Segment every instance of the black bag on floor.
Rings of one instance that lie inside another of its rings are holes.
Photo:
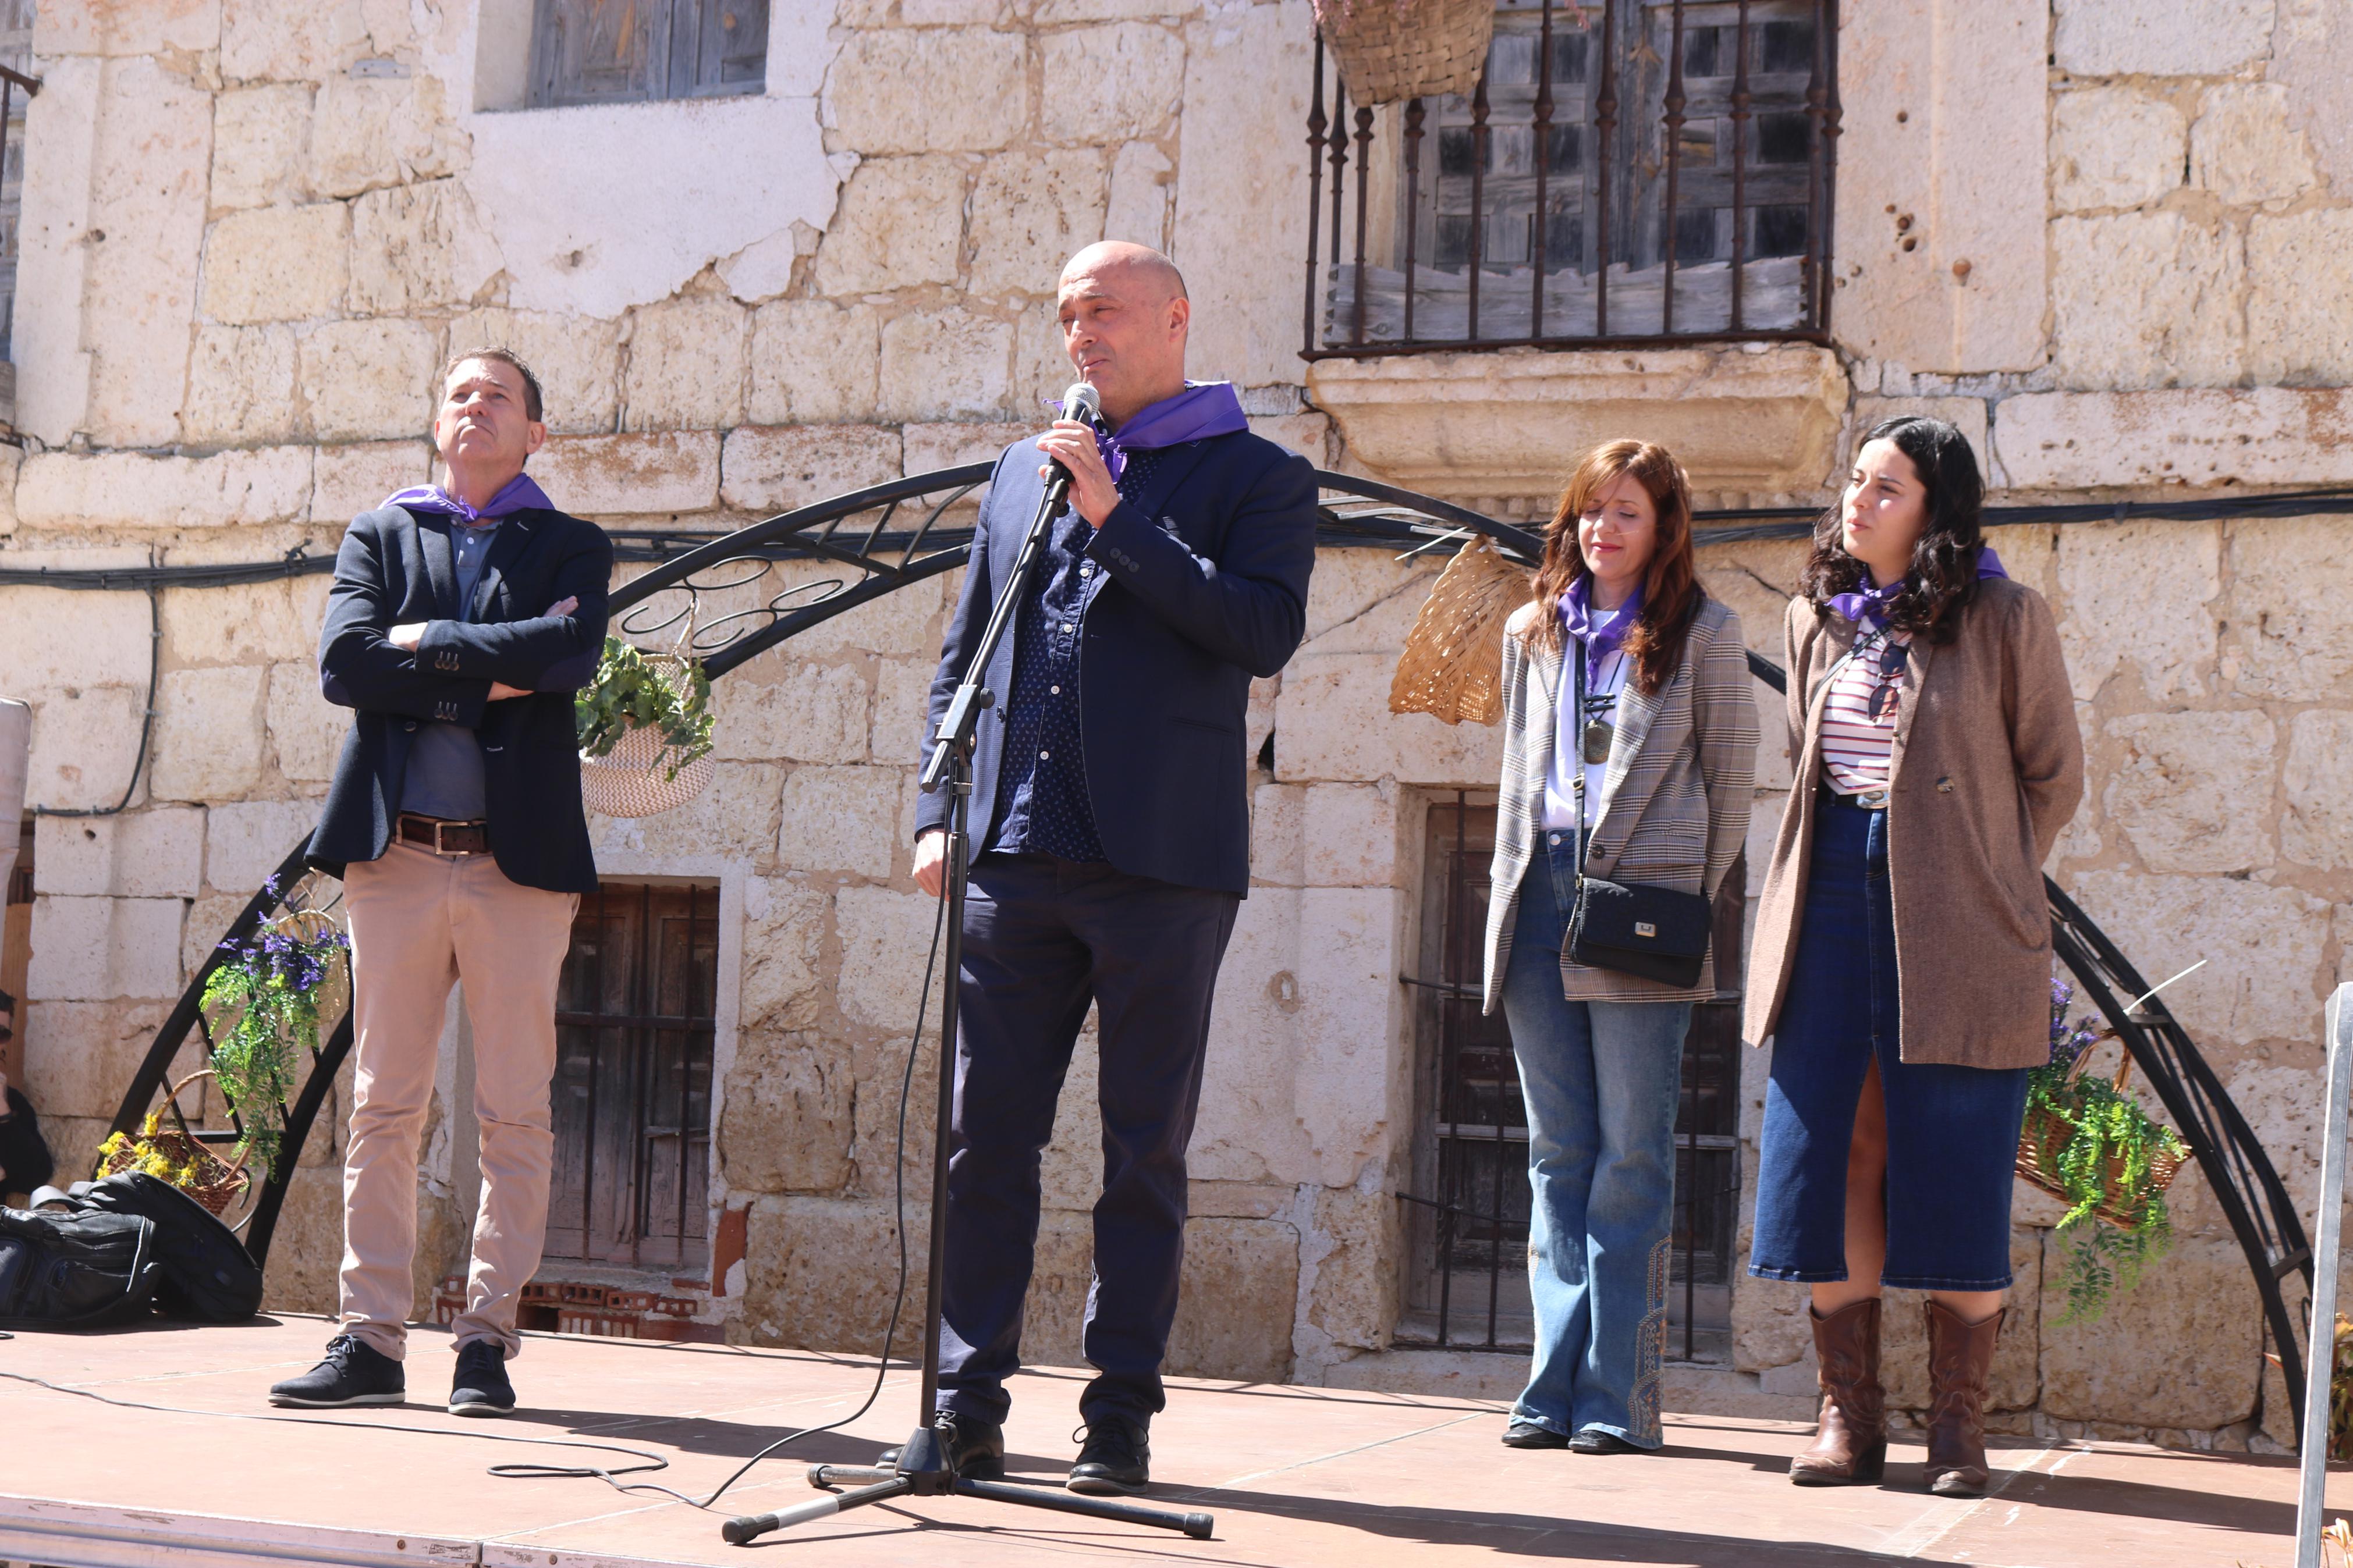
[[[79,1206],[67,1210],[0,1210],[0,1326],[35,1328],[101,1326],[148,1315],[163,1271],[154,1247],[154,1225],[145,1217]]]
[[[143,1172],[128,1171],[78,1186],[76,1197],[96,1210],[146,1218],[154,1227],[153,1247],[163,1272],[155,1292],[155,1306],[168,1317],[207,1322],[241,1322],[258,1312],[263,1293],[263,1275],[234,1232],[187,1194]]]

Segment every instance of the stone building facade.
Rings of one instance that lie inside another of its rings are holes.
[[[1531,519],[1584,444],[1626,432],[1670,441],[1720,506],[1819,503],[1856,430],[1893,410],[1931,410],[1971,432],[2002,501],[2227,497],[2351,482],[2353,24],[2320,0],[2039,0],[1849,5],[1841,31],[1833,343],[1301,358],[1312,16],[1305,0],[813,0],[770,6],[764,90],[678,100],[530,108],[527,0],[103,0],[43,7],[34,25],[14,353],[18,445],[0,447],[0,566],[189,564],[330,554],[348,517],[426,476],[432,374],[453,347],[502,340],[539,366],[554,433],[533,468],[559,504],[619,529],[723,529],[858,486],[993,455],[1065,381],[1050,307],[1060,261],[1106,235],[1166,247],[1189,276],[1195,374],[1234,379],[1258,427],[1324,464]],[[1403,975],[1426,950],[1432,812],[1493,795],[1501,734],[1387,713],[1389,671],[1436,566],[1333,549],[1318,562],[1305,647],[1252,703],[1255,879],[1224,969],[1199,1134],[1176,1369],[1219,1377],[1509,1392],[1514,1358],[1401,1347],[1417,1245],[1406,1215],[1424,1042]],[[892,1110],[933,911],[909,877],[914,746],[952,578],[901,591],[797,639],[720,683],[716,782],[678,814],[596,825],[606,877],[716,889],[704,1321],[744,1341],[872,1351],[890,1309]],[[2353,637],[2343,521],[2273,516],[2003,530],[2002,558],[2057,608],[2092,763],[2090,794],[2052,869],[2152,976],[2210,961],[2170,994],[2296,1194],[2312,1193],[2320,1010],[2353,939]],[[86,1162],[144,1045],[211,941],[311,820],[343,730],[311,667],[326,580],[171,589],[147,595],[0,586],[0,687],[37,708],[31,799],[48,807],[112,806],[140,759],[153,654],[153,732],[128,811],[37,820],[26,1081],[69,1166]],[[2094,1325],[2053,1324],[2049,1205],[2021,1191],[2017,1303],[1994,1399],[2010,1426],[2242,1446],[2282,1436],[2243,1259],[2195,1171],[2179,1182],[2173,1250]],[[1719,1360],[1676,1369],[1669,1403],[1802,1417],[1813,1379],[1796,1289],[1738,1280]],[[1050,1157],[1030,1353],[1071,1362],[1087,1282],[1092,1079],[1082,1046]],[[420,1196],[419,1310],[464,1244],[464,1040],[457,1018]],[[270,1266],[273,1303],[332,1308],[338,1142],[314,1138]],[[1800,547],[1751,542],[1704,549],[1706,578],[1770,658]],[[1788,769],[1767,745],[1751,844],[1768,842]],[[1750,1172],[1763,1058],[1746,1054],[1740,1149]]]

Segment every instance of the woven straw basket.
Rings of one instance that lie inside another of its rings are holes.
[[[192,1074],[169,1088],[164,1100],[175,1127],[162,1128],[153,1115],[131,1147],[120,1148],[101,1163],[97,1174],[101,1177],[137,1168],[141,1161],[135,1146],[142,1144],[176,1165],[192,1170],[190,1182],[176,1184],[217,1217],[222,1215],[248,1190],[252,1179],[245,1165],[228,1166],[192,1134],[178,1107],[177,1095],[198,1079],[215,1076],[208,1068]]]
[[[1467,721],[1492,726],[1503,718],[1502,642],[1508,616],[1530,597],[1531,575],[1507,559],[1482,535],[1468,542],[1440,574],[1406,640],[1393,680],[1388,707],[1395,713],[1427,712],[1451,725]]]
[[[1493,30],[1494,0],[1316,0],[1315,11],[1324,39],[1336,63],[1350,104],[1363,107],[1449,94],[1470,95],[1477,85]]]
[[[2041,1107],[2031,1110],[2023,1124],[2015,1160],[2015,1174],[2063,1204],[2070,1201],[2055,1173],[2044,1170],[2046,1154],[2053,1162],[2072,1135],[2072,1128],[2047,1109]],[[2134,1227],[2144,1194],[2128,1194],[2131,1203],[2114,1197],[2093,1211],[2094,1218],[2123,1230]],[[2162,1193],[2168,1188],[2186,1157],[2161,1152],[2151,1155],[2147,1192]],[[2124,1162],[2120,1156],[2111,1155],[2105,1176],[2105,1188],[2113,1192],[2122,1185]],[[2129,1079],[2132,1059],[2126,1051],[2112,1082],[2120,1092]],[[2098,1040],[2077,1056],[2070,1076],[2080,1072]]]
[[[633,818],[658,815],[687,804],[701,794],[712,777],[712,760],[707,755],[678,768],[671,777],[671,761],[658,728],[632,727],[603,758],[580,757],[583,804],[591,811],[608,817]],[[676,690],[685,689],[687,662],[676,655],[658,654],[644,657]]]

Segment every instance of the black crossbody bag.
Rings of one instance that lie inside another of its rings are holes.
[[[1621,972],[1683,989],[1697,986],[1706,957],[1711,926],[1711,902],[1703,896],[1650,885],[1615,882],[1586,875],[1585,763],[1583,749],[1585,658],[1573,637],[1566,652],[1575,667],[1573,692],[1579,725],[1579,748],[1576,768],[1577,893],[1568,935],[1569,958],[1577,964]]]

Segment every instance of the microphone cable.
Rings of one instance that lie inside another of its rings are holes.
[[[705,1511],[758,1464],[792,1442],[839,1429],[860,1419],[873,1407],[887,1380],[890,1355],[903,1315],[909,1270],[905,1219],[904,1165],[907,1110],[944,925],[946,886],[944,877],[915,1021],[902,1075],[894,1139],[893,1202],[898,1258],[893,1306],[872,1382],[858,1408],[835,1421],[792,1431],[755,1452],[706,1496],[699,1498],[658,1483],[621,1479],[669,1469],[671,1459],[652,1450],[582,1438],[565,1439],[375,1423],[317,1415],[284,1415],[200,1409],[121,1399],[90,1389],[58,1384],[28,1373],[0,1371],[0,1378],[129,1410],[256,1422],[334,1427],[370,1433],[445,1437],[525,1446],[593,1450],[642,1461],[632,1465],[565,1465],[521,1461],[488,1466],[489,1475],[512,1479],[596,1479],[627,1494],[655,1493]]]

